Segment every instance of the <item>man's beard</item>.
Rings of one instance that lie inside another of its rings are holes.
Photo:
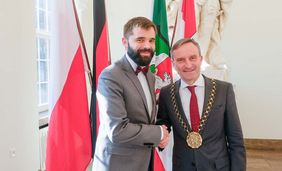
[[[139,66],[145,66],[149,65],[154,55],[154,50],[150,48],[148,48],[138,49],[136,52],[128,43],[128,48],[127,53],[130,58]],[[143,57],[141,56],[141,52],[147,52],[145,51],[150,52],[150,56],[148,57]]]

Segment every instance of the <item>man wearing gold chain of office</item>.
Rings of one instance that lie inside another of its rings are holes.
[[[173,128],[174,141],[173,154],[173,171],[246,171],[246,154],[243,140],[243,136],[240,122],[235,100],[232,84],[225,82],[209,78],[200,74],[200,68],[203,58],[201,55],[200,48],[197,42],[192,39],[181,39],[174,44],[171,51],[171,55],[173,60],[173,64],[180,77],[178,81],[161,89],[159,100],[158,123],[164,124],[169,128]]]

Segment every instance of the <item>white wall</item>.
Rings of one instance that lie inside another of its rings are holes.
[[[235,84],[239,111],[244,132],[245,137],[250,138],[259,138],[282,139],[282,107],[281,103],[282,93],[282,69],[281,65],[282,59],[282,47],[281,43],[282,37],[282,10],[281,12],[282,1],[276,0],[263,1],[249,0],[235,0],[233,6],[230,18],[224,35],[223,48],[225,54],[227,58],[227,64],[230,69],[230,81]]]
[[[111,53],[112,62],[113,62],[121,58],[124,54],[124,48],[122,44],[123,28],[124,24],[131,18],[137,16],[144,16],[150,18],[151,18],[153,9],[153,0],[124,0],[120,1],[114,0],[107,0],[106,3],[107,12],[108,18],[108,26],[110,43]]]
[[[35,7],[34,0],[28,0],[24,1],[20,0],[16,0],[12,1],[8,0],[0,0],[0,74],[0,138],[0,170],[19,171],[19,170],[30,171],[35,171],[39,169],[39,147],[38,124],[36,74],[36,63],[35,30],[34,23],[35,25]]]

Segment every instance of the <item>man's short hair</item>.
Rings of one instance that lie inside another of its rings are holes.
[[[184,38],[179,40],[172,46],[171,51],[171,55],[172,59],[174,59],[173,54],[172,52],[177,49],[181,47],[183,45],[188,43],[192,43],[193,44],[198,48],[199,54],[201,57],[201,51],[200,46],[198,42],[191,38]]]
[[[133,34],[133,29],[136,27],[141,27],[143,29],[147,30],[151,28],[153,28],[157,33],[157,29],[155,24],[150,20],[144,17],[135,17],[131,19],[124,25],[123,31],[123,35],[126,39],[127,38],[131,35]]]

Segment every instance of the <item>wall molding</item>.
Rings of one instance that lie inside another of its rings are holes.
[[[281,140],[277,139],[244,139],[244,141],[246,149],[264,150],[269,150],[282,151],[282,138]]]

